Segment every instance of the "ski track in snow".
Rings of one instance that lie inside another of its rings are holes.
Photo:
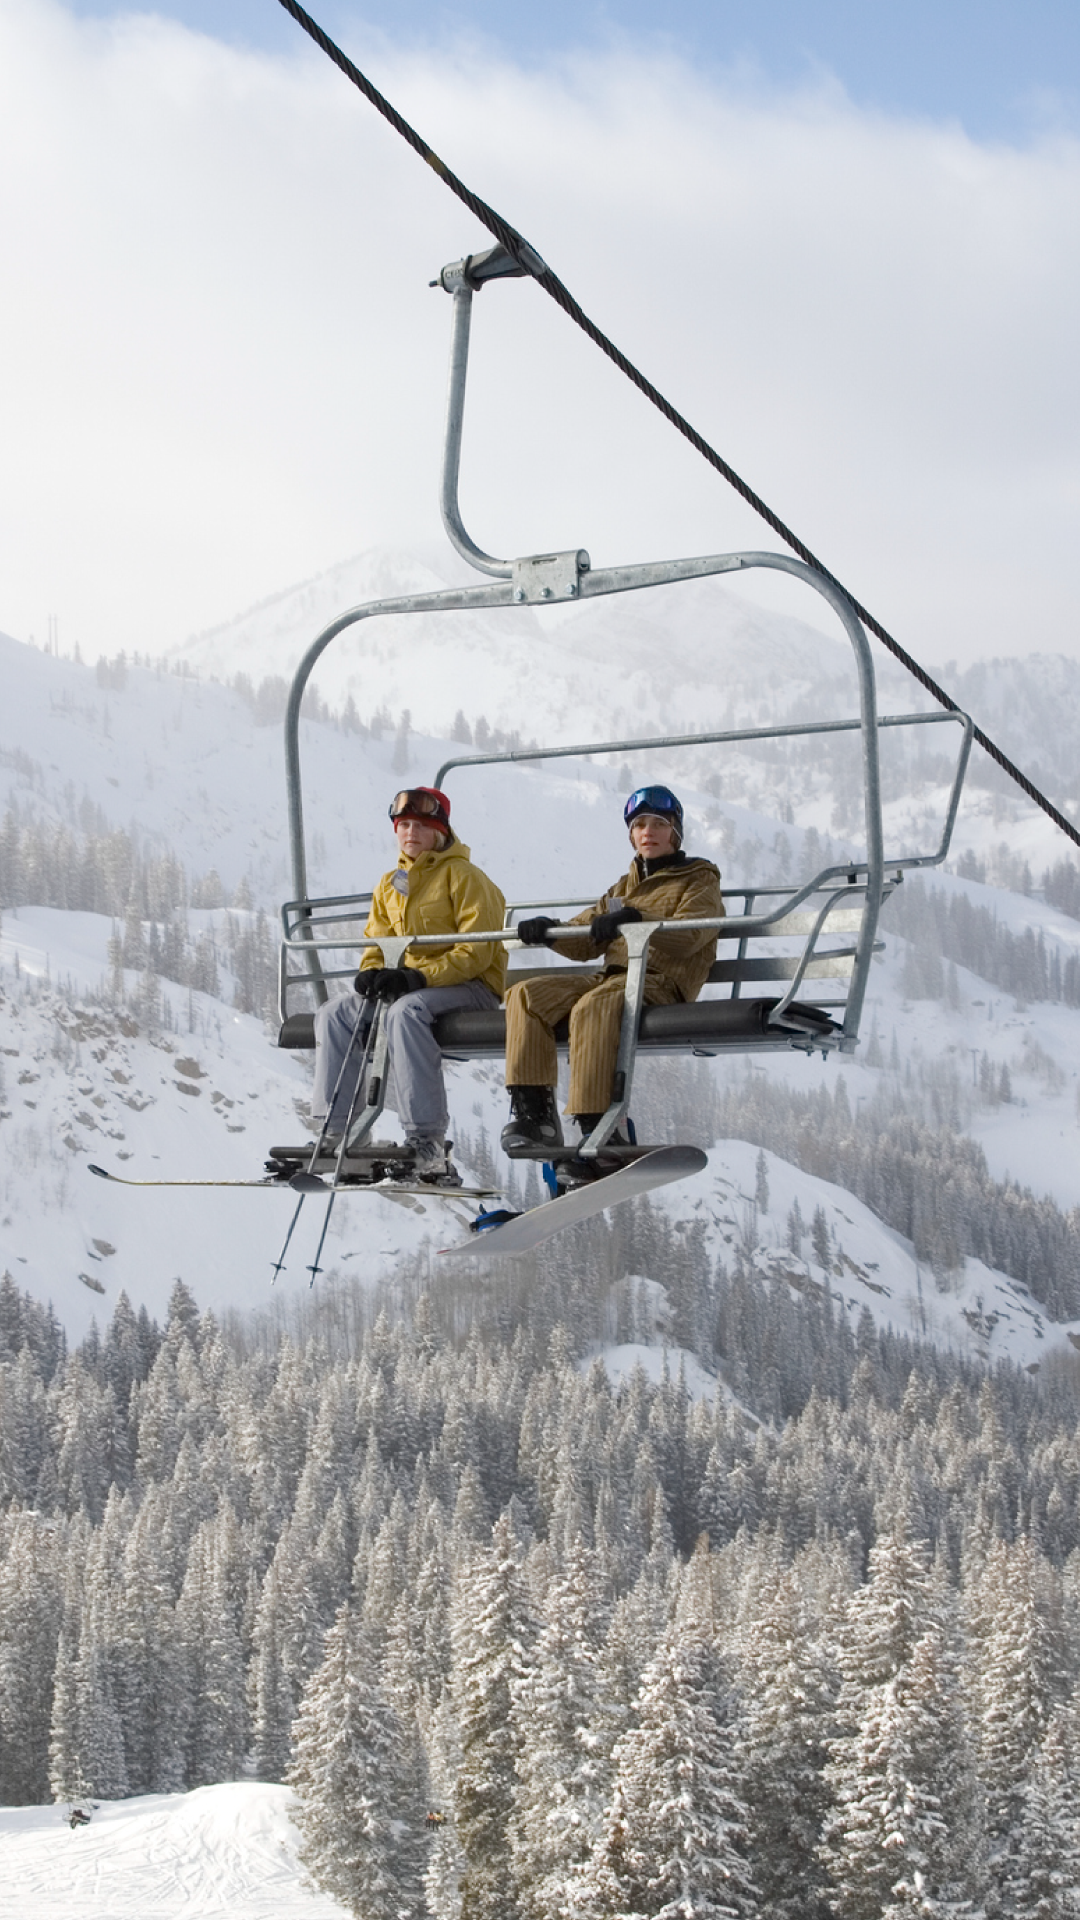
[[[0,1912],[35,1920],[339,1920],[345,1910],[334,1900],[307,1887],[297,1856],[299,1836],[290,1818],[291,1789],[276,1785],[233,1783],[197,1789],[185,1795],[149,1795],[115,1803],[97,1803],[90,1825],[71,1830],[62,1807],[0,1809],[0,1863],[4,1877]]]

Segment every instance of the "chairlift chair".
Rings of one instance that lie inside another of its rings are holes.
[[[641,922],[621,929],[629,951],[624,1007],[611,1104],[578,1152],[584,1158],[596,1155],[627,1116],[638,1053],[712,1055],[754,1051],[852,1052],[856,1046],[881,907],[906,870],[940,865],[948,853],[972,741],[972,721],[958,710],[879,715],[869,641],[848,597],[829,576],[782,552],[752,551],[594,569],[584,548],[503,560],[485,553],[468,535],[458,507],[458,483],[473,296],[488,282],[524,273],[501,245],[445,266],[437,283],[451,296],[453,318],[441,493],[442,520],[451,544],[486,582],[368,602],[342,613],[308,646],[292,682],[284,724],[293,897],[283,907],[279,981],[280,1047],[314,1048],[314,1008],[329,997],[330,982],[352,978],[364,947],[379,944],[385,966],[399,966],[406,950],[445,945],[445,935],[366,942],[361,931],[371,899],[369,892],[316,898],[308,890],[300,753],[300,710],[309,677],[324,652],[342,632],[363,620],[411,614],[551,605],[758,569],[787,573],[820,595],[838,618],[853,649],[859,688],[859,716],[743,729],[459,755],[442,763],[431,783],[441,789],[461,769],[604,754],[638,755],[659,750],[856,732],[860,735],[866,858],[824,868],[796,885],[723,888],[727,917],[718,921]],[[960,737],[940,842],[930,853],[885,858],[878,745],[881,729],[955,725]],[[728,989],[726,997],[704,997],[693,1003],[646,1007],[642,1003],[649,940],[666,928],[714,927],[722,948],[708,981]],[[501,1011],[458,1011],[443,1016],[433,1029],[446,1059],[500,1058],[505,1053],[505,1018]],[[585,901],[531,900],[511,903],[503,927],[454,939],[504,943],[511,950],[510,985],[536,968],[514,966],[517,920],[538,911],[584,907]],[[386,1087],[385,1036],[373,1055],[366,1104],[349,1129],[348,1151],[362,1150],[382,1109]],[[584,929],[560,925],[554,936],[580,935]]]

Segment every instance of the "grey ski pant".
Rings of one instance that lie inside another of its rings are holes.
[[[405,995],[385,1009],[390,1066],[398,1114],[408,1139],[444,1135],[448,1118],[441,1052],[431,1027],[442,1013],[457,1009],[485,1010],[499,1006],[498,996],[479,980],[455,986],[422,990]],[[321,1127],[359,1017],[360,1032],[330,1115],[330,1131],[343,1131],[356,1085],[363,1047],[372,1015],[372,1002],[350,991],[318,1008],[315,1017],[316,1059],[311,1116]]]

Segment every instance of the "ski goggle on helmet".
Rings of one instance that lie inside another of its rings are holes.
[[[641,815],[652,814],[670,822],[680,843],[683,838],[683,809],[681,803],[671,790],[664,786],[648,786],[637,790],[630,795],[624,808],[624,821],[628,830]]]
[[[396,825],[398,821],[410,819],[437,827],[443,834],[450,835],[450,800],[441,790],[426,788],[400,790],[394,797],[388,810],[390,820]]]

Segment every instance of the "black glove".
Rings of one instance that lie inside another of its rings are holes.
[[[604,948],[614,940],[620,927],[629,923],[640,922],[644,916],[633,906],[624,906],[618,910],[595,915],[590,924],[590,933],[593,943]]]
[[[518,937],[526,946],[547,945],[549,929],[559,924],[557,919],[549,916],[539,915],[522,921],[516,926],[515,931]]]
[[[357,975],[356,990],[365,998],[376,998],[384,1002],[392,1002],[414,991],[423,989],[427,986],[426,976],[418,969],[406,966],[395,968],[383,967],[363,970]]]

